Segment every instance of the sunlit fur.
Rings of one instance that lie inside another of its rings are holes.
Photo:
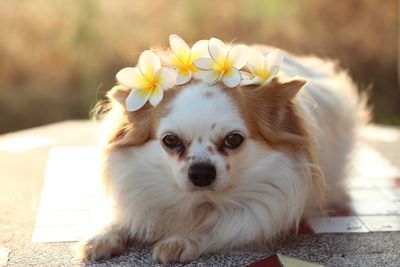
[[[104,134],[103,181],[113,201],[114,213],[113,222],[99,234],[82,242],[80,256],[87,260],[98,260],[122,253],[129,240],[153,245],[153,257],[162,262],[185,261],[193,260],[204,254],[234,248],[268,244],[283,235],[294,234],[301,219],[316,213],[321,213],[326,206],[341,204],[347,200],[347,196],[341,184],[355,139],[357,129],[364,111],[353,83],[344,72],[335,70],[334,64],[315,58],[300,58],[286,54],[280,78],[265,86],[253,86],[229,89],[220,84],[210,85],[197,81],[168,90],[161,104],[154,108],[148,104],[137,112],[126,112],[123,105],[129,91],[117,85],[107,94],[110,100],[109,109],[103,120],[102,134]],[[199,190],[189,181],[187,173],[190,165],[196,162],[209,162],[217,168],[217,179],[207,190]],[[177,134],[186,145],[186,150],[179,155],[164,148],[160,140],[167,131]],[[239,131],[245,138],[244,144],[234,150],[223,150],[219,145],[229,131]],[[263,52],[269,52],[269,47],[257,47]]]

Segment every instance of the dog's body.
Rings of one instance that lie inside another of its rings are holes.
[[[210,85],[197,81],[165,91],[165,100],[157,107],[146,106],[138,112],[130,113],[124,109],[124,102],[129,92],[122,87],[116,86],[108,95],[111,101],[111,108],[104,119],[106,142],[104,149],[103,178],[114,205],[114,221],[100,233],[82,243],[81,255],[84,259],[95,260],[109,257],[122,253],[130,240],[154,244],[153,256],[163,262],[193,260],[205,253],[224,250],[229,248],[265,244],[297,227],[301,218],[316,214],[324,204],[337,205],[347,201],[347,195],[341,185],[349,155],[354,144],[356,130],[361,120],[359,100],[356,88],[349,77],[343,72],[335,70],[333,64],[316,58],[302,58],[285,54],[281,72],[285,79],[275,80],[267,86],[231,89],[220,84]],[[205,183],[192,180],[193,165],[212,168],[216,179]],[[181,143],[179,147],[165,147],[163,138],[177,135]],[[239,143],[239,147],[235,149],[224,146],[228,137],[230,143]],[[258,45],[257,50],[267,53],[270,48]],[[293,80],[294,76],[308,80],[308,84],[297,78]]]

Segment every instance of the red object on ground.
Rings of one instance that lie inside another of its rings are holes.
[[[281,267],[281,265],[278,256],[275,254],[269,257],[251,264],[246,267]]]

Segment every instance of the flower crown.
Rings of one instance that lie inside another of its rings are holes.
[[[199,79],[208,84],[214,84],[220,81],[226,86],[230,88],[234,88],[241,85],[264,85],[269,83],[278,73],[282,60],[282,56],[279,50],[274,50],[265,56],[257,50],[250,48],[245,45],[226,45],[221,40],[214,38],[207,40],[201,40],[197,42],[191,47],[181,38],[176,33],[169,36],[170,47],[173,53],[158,52],[158,53],[148,50],[144,51],[140,56],[136,67],[128,67],[121,70],[115,75],[118,83],[132,90],[126,100],[126,107],[128,111],[135,111],[144,106],[148,100],[152,106],[158,105],[162,101],[164,91],[177,85],[182,85],[188,83],[192,78]]]

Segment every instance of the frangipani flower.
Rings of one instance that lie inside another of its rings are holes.
[[[245,66],[248,58],[248,47],[244,45],[230,46],[225,45],[221,40],[215,38],[211,38],[208,44],[208,50],[211,57],[202,57],[194,60],[193,64],[198,68],[205,71],[200,73],[201,75],[201,79],[206,83],[212,84],[217,82],[220,80],[228,87],[235,87],[239,85],[241,80],[241,74],[239,70]]]
[[[171,34],[169,37],[170,46],[173,54],[169,56],[166,60],[168,65],[176,69],[177,71],[177,79],[176,84],[181,85],[186,83],[190,81],[192,77],[199,78],[198,76],[199,70],[193,65],[193,61],[198,58],[207,56],[208,52],[208,40],[201,40],[197,42],[190,48],[184,40],[175,34]]]
[[[241,85],[264,84],[268,83],[276,76],[279,71],[283,58],[281,52],[277,49],[272,51],[265,56],[260,52],[252,48],[249,52],[249,56],[247,66],[252,73],[242,73],[244,78],[241,83]]]
[[[128,111],[135,111],[144,106],[148,100],[153,107],[159,104],[163,97],[163,90],[173,87],[175,85],[176,77],[176,73],[166,68],[162,68],[159,58],[151,50],[146,50],[140,55],[137,67],[128,67],[121,70],[116,74],[117,81],[122,85],[132,90],[126,100],[126,107]]]

